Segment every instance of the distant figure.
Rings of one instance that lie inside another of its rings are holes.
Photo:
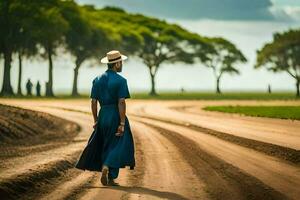
[[[183,94],[185,91],[185,90],[182,86],[181,91]]]
[[[30,79],[29,78],[26,84],[27,95],[31,96],[32,94],[32,89],[33,85]]]
[[[268,93],[271,93],[271,86],[272,85],[268,84]]]
[[[41,86],[39,81],[38,80],[36,87],[36,96],[40,97],[41,95],[40,90],[41,92]]]

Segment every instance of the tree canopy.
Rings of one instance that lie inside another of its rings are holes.
[[[208,52],[204,54],[203,53],[201,49],[197,51],[196,55],[202,62],[205,66],[212,69],[213,71],[214,76],[216,79],[216,91],[217,93],[221,93],[220,86],[220,80],[223,74],[227,73],[234,74],[238,74],[240,73],[237,67],[235,66],[238,64],[247,62],[246,58],[243,54],[234,44],[227,40],[223,38],[217,37],[213,38],[208,38],[209,41],[213,48]]]
[[[77,85],[80,66],[87,60],[93,59],[99,61],[109,50],[118,49],[122,52],[138,58],[146,65],[149,70],[152,85],[150,94],[156,95],[155,82],[155,77],[159,69],[163,64],[180,62],[190,64],[197,62],[207,62],[220,52],[216,45],[222,43],[231,54],[224,58],[222,71],[232,72],[236,69],[232,65],[238,60],[243,60],[243,56],[233,45],[225,44],[226,40],[206,38],[185,29],[176,24],[172,24],[165,21],[139,14],[130,14],[121,9],[113,7],[107,7],[100,9],[90,5],[79,5],[72,0],[54,0],[44,1],[34,0],[30,1],[24,0],[15,0],[9,1],[5,0],[0,2],[0,25],[7,28],[0,30],[0,54],[4,59],[4,75],[3,86],[1,94],[13,94],[10,79],[10,72],[12,55],[18,52],[20,65],[19,76],[19,86],[21,82],[22,56],[26,57],[40,55],[48,61],[49,65],[49,77],[46,86],[46,96],[54,96],[53,89],[53,61],[58,49],[64,49],[74,57],[74,74],[72,95],[79,95]]]
[[[112,26],[120,32],[122,36],[122,42],[121,49],[141,59],[143,62],[148,67],[151,80],[151,88],[150,95],[156,95],[155,82],[155,77],[159,68],[163,64],[181,62],[190,64],[194,62],[193,56],[195,52],[195,49],[201,50],[199,54],[204,55],[208,50],[212,48],[208,42],[208,40],[196,34],[190,32],[175,24],[166,23],[166,21],[138,14],[128,14],[123,10],[109,7],[99,10],[90,8],[91,15],[96,19],[111,26]]]
[[[300,96],[300,55],[300,28],[295,30],[290,30],[286,32],[273,34],[273,41],[264,45],[261,49],[257,51],[257,62],[254,68],[259,68],[264,67],[268,70],[275,72],[285,72],[289,74],[293,78],[296,80],[296,92],[297,96]]]

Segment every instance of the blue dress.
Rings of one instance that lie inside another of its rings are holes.
[[[130,95],[127,84],[127,80],[116,72],[108,68],[102,75],[97,77],[93,80],[93,84],[90,97],[99,101],[100,105],[97,122],[97,126],[92,133],[86,146],[76,164],[76,168],[84,170],[97,171],[102,171],[102,165],[105,165],[109,167],[109,178],[116,178],[119,172],[119,168],[124,168],[128,165],[132,171],[135,166],[134,147],[134,143],[132,134],[127,116],[126,116],[123,136],[115,136],[120,122],[118,106],[118,100],[121,98],[130,98]]]

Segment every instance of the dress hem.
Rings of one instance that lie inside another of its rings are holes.
[[[87,171],[91,171],[102,172],[102,167],[101,169],[97,168],[98,169],[92,168],[87,168],[76,166],[75,167],[75,168],[86,171],[87,169]],[[129,170],[134,170],[135,166],[125,165],[126,166],[117,167],[120,168],[124,168],[129,167]]]

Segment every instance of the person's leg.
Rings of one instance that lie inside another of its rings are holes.
[[[105,165],[103,165],[102,169],[101,182],[103,185],[107,185],[108,183],[108,177],[109,171],[109,167]]]
[[[108,181],[108,185],[113,186],[119,186],[119,184],[115,182],[114,183],[114,178],[115,180],[118,176],[119,172],[119,168],[115,168],[109,167]]]

